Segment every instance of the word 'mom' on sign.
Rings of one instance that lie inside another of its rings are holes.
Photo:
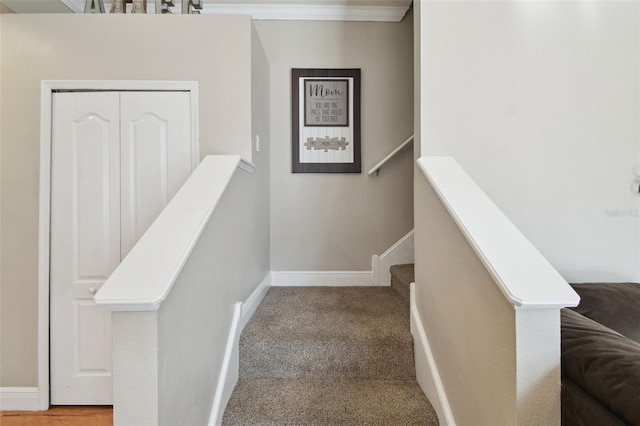
[[[349,127],[349,80],[345,79],[305,79],[304,118],[304,122],[305,126],[314,127]]]
[[[309,137],[304,144],[307,150],[323,150],[327,153],[329,149],[334,150],[345,150],[349,143],[346,140],[346,138],[342,137],[329,138],[329,135],[324,138],[315,138]]]

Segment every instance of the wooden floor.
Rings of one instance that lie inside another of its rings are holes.
[[[69,426],[109,426],[113,425],[113,410],[111,406],[57,406],[51,408],[47,411],[36,412],[14,411],[0,411],[0,426],[18,426],[29,425],[58,426],[62,425]]]

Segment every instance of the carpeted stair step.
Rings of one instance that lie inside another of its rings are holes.
[[[391,281],[391,286],[408,304],[410,297],[410,283],[414,281],[415,277],[414,264],[402,264],[400,265],[394,265],[390,267]]]
[[[222,421],[222,425],[419,425],[438,425],[438,419],[430,404],[415,380],[410,381],[374,380],[362,380],[274,379],[240,379],[229,402]]]
[[[406,306],[390,287],[272,287],[243,332],[240,339],[240,379],[270,378],[321,379],[349,379],[402,380],[415,378],[413,354],[413,340],[410,334]]]
[[[240,343],[240,378],[226,407],[222,425],[391,425],[438,425],[437,416],[415,379],[413,349],[405,303],[391,287],[272,287],[241,334]]]

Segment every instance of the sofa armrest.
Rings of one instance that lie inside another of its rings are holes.
[[[592,283],[570,284],[579,295],[581,299],[580,304],[574,310],[583,315],[618,332],[640,344],[640,283]]]
[[[562,309],[561,317],[562,374],[570,379],[592,397],[627,423],[640,425],[640,345],[616,332],[570,309]]]

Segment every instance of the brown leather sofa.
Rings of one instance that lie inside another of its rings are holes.
[[[571,285],[582,298],[577,308],[561,310],[562,390],[562,426],[592,425],[596,426],[623,425],[640,425],[640,283],[585,283]]]

